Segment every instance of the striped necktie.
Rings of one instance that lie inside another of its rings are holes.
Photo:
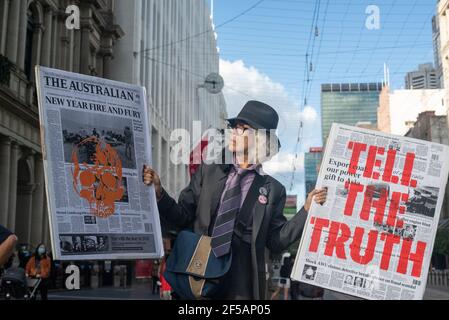
[[[229,183],[224,193],[222,201],[218,211],[213,230],[211,242],[212,250],[217,258],[229,253],[231,245],[232,237],[234,230],[235,219],[240,209],[241,201],[241,180],[245,175],[251,171],[239,168]]]

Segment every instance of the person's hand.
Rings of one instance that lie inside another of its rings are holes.
[[[304,209],[308,212],[309,212],[312,202],[313,201],[314,201],[318,204],[322,204],[326,202],[327,196],[327,188],[322,188],[324,189],[316,189],[310,192],[307,197],[306,201],[304,205]]]
[[[158,175],[152,168],[147,165],[144,165],[143,170],[143,183],[149,186],[153,184],[155,188],[157,200],[160,200],[162,196],[162,190],[161,183],[160,179]]]

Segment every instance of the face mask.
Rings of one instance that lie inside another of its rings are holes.
[[[39,249],[38,247],[38,253],[41,255],[45,254],[46,251],[45,248],[40,247]]]

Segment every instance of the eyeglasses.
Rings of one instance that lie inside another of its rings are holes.
[[[240,125],[237,125],[234,127],[229,124],[228,125],[228,129],[232,130],[239,136],[240,136],[244,135],[246,131],[251,130],[252,130],[252,128],[244,127]]]

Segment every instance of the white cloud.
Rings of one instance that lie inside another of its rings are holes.
[[[261,72],[256,68],[252,66],[246,66],[242,60],[232,61],[234,62],[220,59],[220,72],[225,81],[224,94],[227,106],[228,116],[231,117],[236,116],[244,105],[249,100],[258,100],[266,103],[272,106],[278,112],[280,120],[279,121],[278,134],[284,149],[294,147],[296,143],[300,121],[303,120],[304,124],[312,128],[316,127],[318,116],[317,111],[311,106],[306,106],[300,113],[300,106],[297,99],[290,94],[282,84],[274,81],[267,75]]]
[[[307,146],[320,146],[314,141],[320,141],[318,112],[311,106],[307,106],[300,112],[299,99],[291,95],[281,83],[275,81],[253,66],[246,66],[242,60],[230,61],[220,59],[220,73],[224,78],[225,86],[223,91],[227,106],[228,116],[235,117],[248,100],[259,100],[272,106],[278,113],[280,118],[278,130],[278,135],[281,141],[282,147],[279,154],[270,161],[264,164],[264,171],[279,180],[286,187],[288,194],[299,194],[298,201],[301,202],[304,191],[303,173],[304,167],[304,157],[298,148],[299,155],[296,160],[295,151],[300,121],[303,120],[303,135]],[[292,190],[291,186],[294,166],[296,167],[296,171]]]
[[[269,161],[263,164],[263,170],[268,174],[272,175],[290,173],[293,171],[293,164],[297,171],[302,171],[304,167],[304,155],[300,153],[296,159],[295,154],[286,152],[281,152],[278,154]]]
[[[317,120],[318,114],[314,108],[310,106],[306,106],[303,110],[302,112],[303,120],[307,122],[313,122]]]

